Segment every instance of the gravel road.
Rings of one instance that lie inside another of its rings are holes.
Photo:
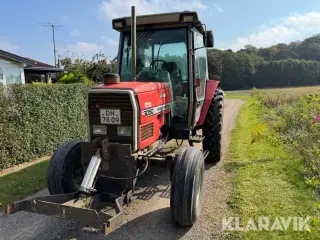
[[[231,192],[231,180],[230,173],[225,172],[223,163],[227,153],[227,149],[230,139],[231,132],[234,127],[236,118],[243,101],[239,100],[226,99],[224,107],[223,140],[222,143],[223,159],[216,165],[207,165],[205,175],[204,200],[201,219],[192,228],[181,228],[175,225],[172,220],[169,206],[170,190],[170,183],[168,171],[154,167],[149,170],[149,172],[138,181],[138,189],[136,193],[136,198],[130,206],[124,208],[124,212],[126,221],[122,226],[105,236],[88,230],[79,223],[74,221],[64,220],[37,214],[24,212],[19,212],[13,215],[5,216],[0,214],[0,239],[21,239],[25,240],[34,239],[86,239],[90,240],[119,239],[123,240],[128,239],[138,240],[157,239],[163,239],[167,240],[176,239],[221,239],[223,235],[221,231],[221,223],[222,219],[227,213],[227,199]],[[48,194],[47,190],[43,190],[36,194],[39,196]]]

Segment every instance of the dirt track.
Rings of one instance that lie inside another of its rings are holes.
[[[129,207],[124,209],[126,221],[120,228],[116,229],[106,236],[86,230],[77,222],[24,212],[20,212],[13,215],[0,217],[0,239],[89,239],[135,239],[139,240],[156,239],[221,239],[223,233],[221,231],[221,220],[227,213],[227,200],[231,190],[230,176],[224,170],[223,161],[226,156],[227,148],[230,141],[230,134],[234,126],[236,117],[243,102],[239,100],[226,100],[224,108],[223,141],[223,159],[216,165],[207,165],[205,175],[204,201],[201,219],[191,228],[181,228],[175,225],[172,220],[169,206],[170,190],[170,183],[168,171],[156,168],[151,168],[147,175],[143,176],[138,182],[139,189],[136,193],[136,199]],[[47,194],[46,190],[39,192],[38,195],[43,195]]]

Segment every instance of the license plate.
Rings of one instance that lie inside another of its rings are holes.
[[[101,122],[102,124],[119,125],[121,124],[121,114],[120,109],[100,109],[100,116]]]

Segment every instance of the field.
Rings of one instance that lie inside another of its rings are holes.
[[[257,91],[262,92],[273,94],[301,94],[320,93],[320,86],[313,86],[309,87],[302,87],[282,88],[277,88],[267,89],[269,88],[263,89],[256,89]],[[253,90],[239,90],[237,91],[226,91],[227,96],[230,95],[232,96],[237,95],[241,97],[242,96],[246,96],[251,95]]]

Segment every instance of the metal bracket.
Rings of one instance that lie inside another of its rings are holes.
[[[85,197],[79,192],[41,197],[34,198],[16,202],[6,207],[6,214],[12,214],[21,211],[25,211],[54,216],[67,219],[73,219],[81,222],[87,226],[101,229],[104,234],[106,234],[109,227],[113,229],[119,226],[123,223],[123,214],[121,206],[127,203],[128,205],[131,201],[132,191],[129,191],[127,194],[120,197],[109,193],[100,193]],[[107,212],[105,208],[112,205],[116,215],[111,215],[109,211]]]

